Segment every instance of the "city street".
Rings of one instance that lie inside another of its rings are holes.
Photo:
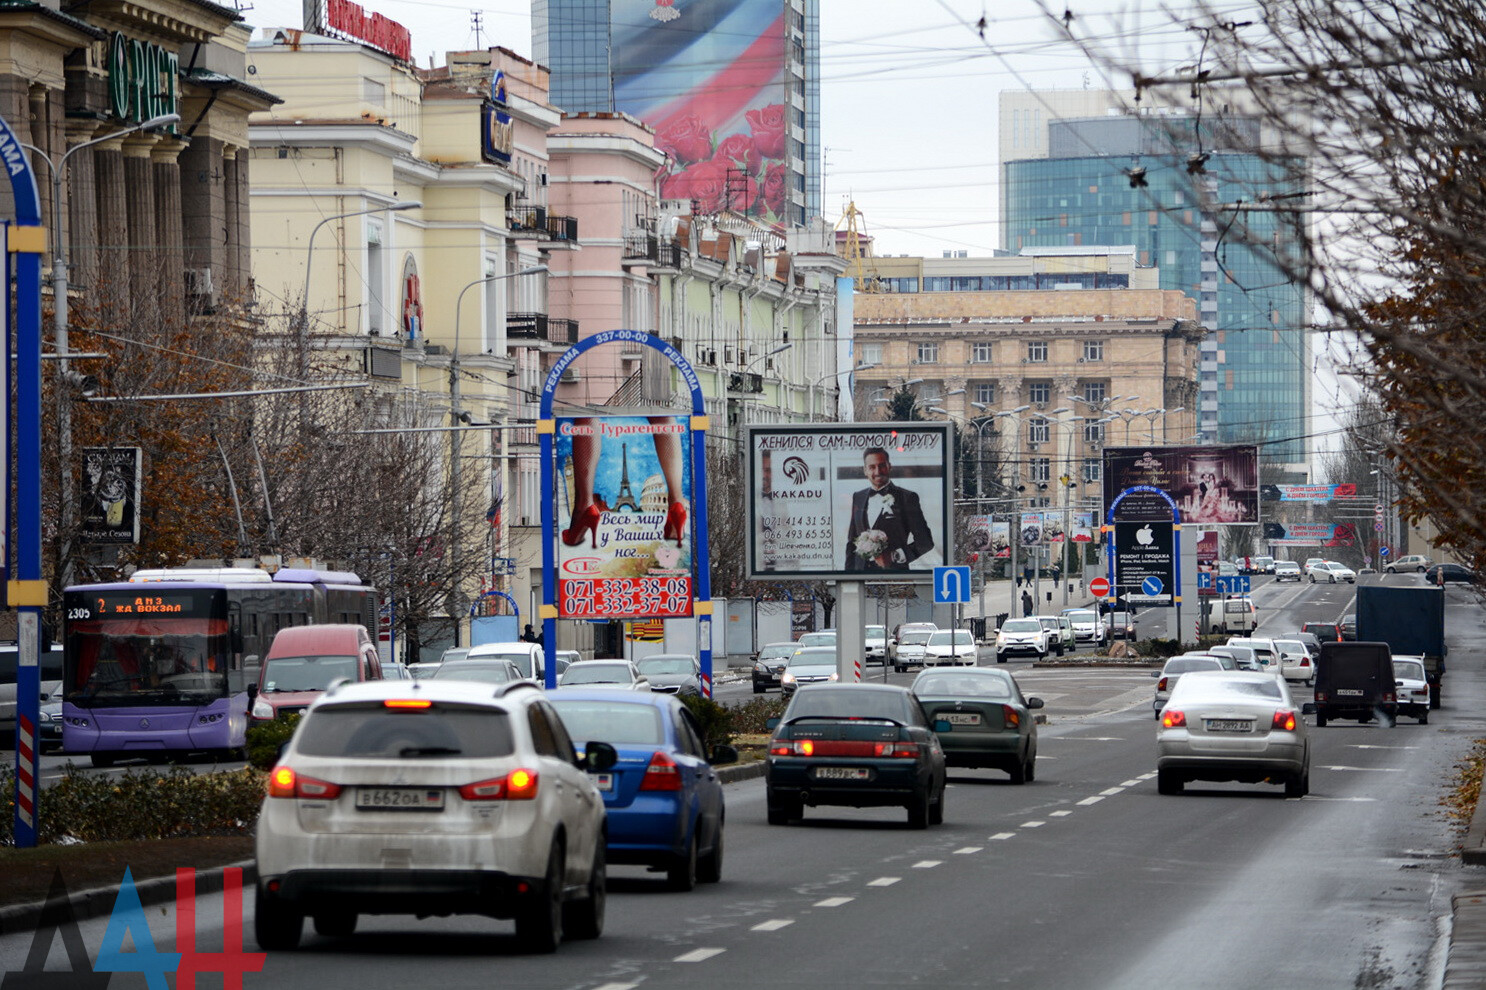
[[[1025,690],[1047,700],[1036,782],[1018,788],[994,771],[953,771],[944,826],[911,832],[897,810],[808,809],[801,826],[766,826],[763,780],[728,786],[728,851],[723,882],[678,895],[638,867],[612,867],[607,932],[597,941],[567,943],[552,957],[522,955],[507,923],[478,919],[363,918],[354,937],[333,940],[308,933],[301,951],[271,955],[259,980],[288,988],[355,982],[365,988],[400,987],[426,980],[433,962],[444,986],[485,984],[498,965],[501,985],[552,988],[846,986],[1228,987],[1233,985],[1398,988],[1435,986],[1443,964],[1449,896],[1478,882],[1452,855],[1458,838],[1439,803],[1454,766],[1486,730],[1486,678],[1476,658],[1486,638],[1481,609],[1464,590],[1447,590],[1451,656],[1443,708],[1424,727],[1404,718],[1393,730],[1347,722],[1313,732],[1312,792],[1290,801],[1273,785],[1192,784],[1183,796],[1157,796],[1148,671],[1014,669]],[[1268,624],[1331,615],[1349,599],[1352,588],[1263,586],[1254,593]],[[221,898],[202,898],[197,921],[205,945],[220,939]],[[31,940],[25,933],[0,940],[0,968],[20,968]],[[85,943],[96,953],[105,921],[83,924]],[[151,910],[156,939],[168,939],[174,920]]]

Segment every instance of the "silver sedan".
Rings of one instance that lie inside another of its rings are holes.
[[[1284,679],[1276,673],[1225,671],[1196,671],[1183,675],[1162,712],[1157,737],[1158,792],[1178,795],[1186,782],[1198,780],[1283,783],[1286,797],[1303,797],[1309,790],[1310,749],[1300,706],[1294,704]]]

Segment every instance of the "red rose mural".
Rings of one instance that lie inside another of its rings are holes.
[[[776,216],[782,216],[785,211],[789,174],[783,162],[773,162],[765,169],[762,185],[762,197],[766,208]]]
[[[712,133],[696,114],[688,114],[671,122],[656,135],[655,144],[658,149],[665,152],[684,165],[705,161],[713,155]]]
[[[662,197],[668,198],[690,199],[696,203],[696,208],[699,212],[710,213],[722,210],[727,199],[728,162],[708,161],[691,166],[683,171],[666,177],[662,183]]]
[[[733,134],[723,140],[718,144],[713,156],[713,160],[727,160],[734,167],[741,169],[751,176],[759,175],[761,164],[761,156],[752,138],[741,134]]]
[[[786,143],[785,138],[785,109],[783,104],[773,104],[764,108],[751,110],[746,113],[746,118],[752,133],[754,142],[759,152],[763,157],[781,159],[785,156]]]

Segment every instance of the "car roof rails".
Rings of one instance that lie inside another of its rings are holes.
[[[519,680],[512,681],[497,687],[494,693],[494,697],[499,698],[504,697],[518,690],[530,689],[540,691],[544,690],[543,686],[538,684],[534,679],[524,678]]]

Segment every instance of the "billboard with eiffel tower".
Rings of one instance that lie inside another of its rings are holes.
[[[693,599],[692,494],[688,416],[657,416],[556,417],[555,451],[558,481],[555,495],[558,614],[564,619],[635,619],[691,616]]]

